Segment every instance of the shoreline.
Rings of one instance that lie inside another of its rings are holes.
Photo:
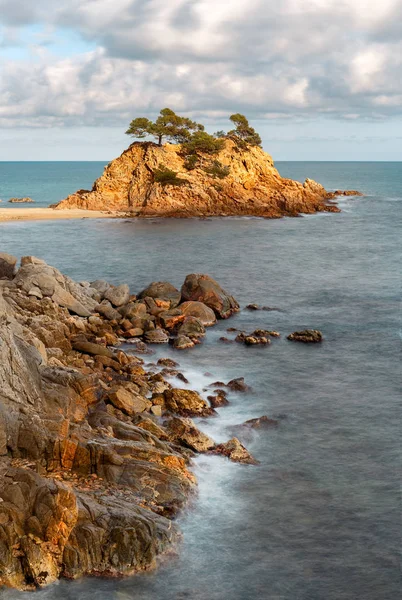
[[[0,208],[0,222],[23,221],[59,220],[67,220],[87,218],[95,219],[104,218],[115,218],[121,216],[121,213],[112,213],[109,211],[95,211],[83,209],[66,209],[58,210],[48,207],[33,207],[25,208]]]

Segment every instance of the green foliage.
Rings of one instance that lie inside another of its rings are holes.
[[[216,160],[215,160],[203,169],[205,170],[204,171],[210,175],[215,178],[223,179],[229,175],[230,171],[230,167],[228,166],[224,166],[220,161]]]
[[[185,169],[190,171],[196,168],[199,164],[199,158],[196,154],[192,154],[187,157],[185,162],[184,165]]]
[[[199,152],[203,154],[214,155],[219,153],[222,149],[224,145],[224,140],[218,139],[204,131],[196,131],[191,135],[190,139],[182,144],[182,153],[185,155],[197,154]]]
[[[227,137],[235,141],[239,148],[245,149],[249,146],[261,146],[262,142],[260,135],[256,132],[254,128],[249,125],[247,118],[239,113],[231,115],[230,119],[234,124],[236,128],[232,130],[227,133]]]
[[[219,130],[213,134],[215,138],[225,138],[226,136],[226,132],[222,130]]]
[[[204,126],[189,119],[178,115],[173,110],[165,108],[160,111],[160,114],[154,123],[144,117],[137,118],[132,121],[126,133],[138,139],[142,139],[148,136],[151,136],[157,139],[160,146],[165,138],[176,143],[182,143],[188,141],[194,132],[203,132]]]
[[[154,171],[154,179],[156,183],[160,183],[162,185],[173,185],[178,186],[187,183],[187,180],[177,177],[177,172],[174,171],[166,167],[165,165],[161,164],[159,168]]]

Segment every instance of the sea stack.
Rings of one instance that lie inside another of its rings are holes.
[[[185,217],[247,215],[274,218],[324,211],[339,212],[337,206],[329,201],[344,192],[327,192],[322,185],[310,179],[302,183],[281,177],[274,165],[272,158],[258,146],[252,146],[242,149],[231,139],[225,139],[220,152],[212,158],[206,154],[199,154],[197,163],[194,167],[180,144],[165,144],[161,146],[151,142],[135,142],[116,159],[107,165],[101,177],[96,180],[91,191],[79,190],[56,205],[57,209],[77,209],[123,211],[133,216],[148,217]]]

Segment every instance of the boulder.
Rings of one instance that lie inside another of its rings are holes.
[[[171,389],[169,390],[165,390],[164,394],[166,410],[184,416],[206,416],[212,414],[213,410],[209,406],[205,400],[195,391],[184,389]]]
[[[103,300],[101,303],[96,305],[94,310],[103,316],[107,319],[111,321],[116,321],[118,322],[122,320],[122,316],[120,312],[112,306],[108,300]]]
[[[176,308],[166,311],[162,312],[158,314],[158,321],[163,328],[171,331],[177,327],[181,323],[186,319],[185,315],[181,312],[180,308]]]
[[[216,322],[216,317],[214,311],[205,304],[201,302],[193,301],[188,301],[183,303],[179,307],[181,312],[186,316],[190,316],[195,317],[200,320],[204,327],[213,326]]]
[[[234,437],[227,442],[219,445],[214,449],[214,453],[221,454],[229,458],[231,461],[246,464],[256,465],[260,462],[256,460],[241,443],[238,439]]]
[[[122,387],[118,387],[111,390],[108,394],[108,399],[116,408],[129,415],[133,415],[137,413],[141,413],[151,408],[152,404],[151,402],[142,396],[126,389]]]
[[[228,382],[227,387],[233,391],[241,392],[245,392],[250,390],[250,388],[245,382],[244,378],[236,378]]]
[[[130,294],[129,287],[126,283],[116,287],[109,287],[103,295],[105,299],[110,301],[113,306],[118,307],[122,306],[128,303],[130,298]]]
[[[169,308],[176,308],[179,304],[181,300],[181,295],[180,291],[176,289],[173,285],[168,282],[153,282],[139,294],[139,298],[144,298],[148,297],[156,299],[160,299],[169,302]]]
[[[13,279],[15,272],[15,268],[18,260],[16,257],[6,253],[0,253],[0,279]]]
[[[103,299],[104,295],[110,287],[111,287],[109,283],[104,280],[96,280],[90,283],[90,287],[96,289],[101,295]]]
[[[196,427],[192,420],[188,418],[173,417],[164,424],[169,436],[170,440],[184,445],[197,452],[206,452],[214,448],[215,442],[208,436],[196,428]]]
[[[305,329],[307,330],[297,331],[287,336],[288,340],[300,342],[305,343],[319,343],[323,341],[323,336],[321,332],[316,330]]]
[[[64,289],[58,284],[56,284],[54,292],[52,296],[52,300],[58,305],[66,308],[71,312],[79,316],[84,317],[91,317],[91,312],[84,307],[79,301],[74,298],[71,293]],[[32,287],[29,293],[32,296]]]
[[[150,330],[146,332],[144,337],[146,342],[152,344],[159,344],[168,343],[169,341],[169,337],[167,333],[163,330],[161,329],[153,329],[155,330]]]
[[[239,305],[235,299],[224,291],[218,283],[214,279],[207,275],[201,274],[192,274],[187,276],[181,290],[182,298],[187,301],[198,301],[203,303],[214,311],[218,318],[225,319],[229,317],[235,312],[239,311]]]
[[[193,340],[186,336],[182,335],[178,335],[174,340],[173,345],[175,349],[181,350],[191,348],[195,346],[195,344]]]
[[[201,321],[197,317],[187,316],[183,322],[180,326],[177,332],[178,336],[186,336],[192,340],[202,338],[205,336],[205,329]]]

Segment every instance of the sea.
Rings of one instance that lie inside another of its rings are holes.
[[[401,552],[402,533],[401,476],[401,293],[402,163],[277,162],[281,175],[302,181],[309,176],[330,189],[359,189],[365,196],[339,199],[340,214],[328,213],[273,220],[250,218],[80,220],[0,223],[0,250],[20,256],[33,253],[77,280],[106,279],[115,284],[126,282],[135,293],[152,281],[168,281],[179,287],[188,273],[208,273],[238,299],[243,310],[209,330],[203,344],[183,353],[159,346],[149,361],[168,355],[178,361],[191,386],[205,394],[212,381],[244,377],[252,392],[231,394],[229,406],[218,409],[218,416],[197,421],[197,425],[220,443],[233,436],[237,424],[264,415],[280,420],[275,429],[246,431],[241,439],[260,464],[256,466],[234,464],[221,457],[199,456],[192,465],[199,482],[198,493],[177,519],[183,535],[181,544],[152,571],[121,580],[86,578],[76,581],[62,581],[32,595],[10,590],[0,591],[1,600],[198,600],[395,600],[402,597]],[[10,196],[31,196],[39,207],[55,202],[79,188],[89,188],[105,163],[53,163],[0,163],[0,197],[5,205]],[[230,326],[249,331],[259,328],[277,329],[282,336],[266,348],[221,343]],[[302,345],[285,339],[290,332],[306,328],[320,329],[325,337],[322,344]],[[275,310],[251,312],[244,307],[253,302]]]

